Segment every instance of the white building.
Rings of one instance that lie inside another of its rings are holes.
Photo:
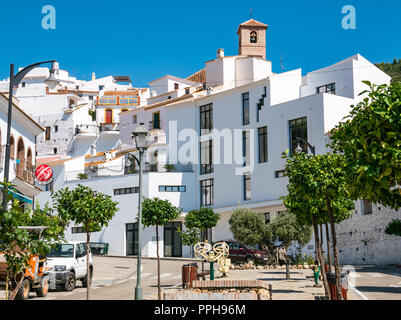
[[[35,154],[36,150],[35,138],[45,130],[23,111],[19,106],[19,101],[13,98],[13,106],[10,141],[10,158],[9,177],[8,181],[14,186],[10,191],[22,204],[34,205],[34,200],[39,194],[41,190],[34,185]],[[8,104],[8,96],[0,92],[0,141],[1,145],[0,152],[0,179],[4,182],[4,171],[7,136]],[[2,200],[2,192],[0,196]]]
[[[351,105],[359,102],[363,97],[358,94],[365,89],[361,81],[368,80],[376,84],[389,83],[391,78],[358,54],[325,68],[311,72],[302,77],[302,69],[276,74],[272,72],[271,62],[264,59],[267,26],[251,19],[239,26],[238,33],[240,37],[239,49],[240,55],[224,57],[224,51],[219,48],[216,59],[206,62],[205,68],[186,79],[166,76],[150,82],[150,96],[147,104],[120,113],[120,145],[118,150],[69,161],[60,165],[59,178],[53,188],[83,184],[110,195],[120,203],[120,209],[108,228],[92,235],[93,241],[108,242],[110,246],[109,254],[129,255],[134,253],[137,201],[137,175],[127,154],[136,152],[131,136],[132,131],[142,122],[150,129],[152,144],[147,153],[147,163],[144,184],[145,196],[166,199],[183,209],[184,214],[179,220],[166,226],[160,233],[162,251],[165,256],[182,256],[189,251],[182,247],[175,227],[181,225],[186,213],[204,206],[211,207],[222,216],[219,223],[212,231],[213,241],[232,238],[228,221],[234,209],[241,205],[265,214],[267,224],[281,211],[285,210],[280,197],[286,194],[287,179],[283,171],[285,163],[280,154],[288,149],[292,153],[297,145],[295,137],[303,138],[316,148],[316,153],[327,153],[327,134],[349,111]],[[146,228],[144,233],[143,252],[144,256],[155,256],[154,229]],[[74,226],[66,236],[71,239],[83,239],[84,235],[79,233],[79,226]],[[86,173],[90,179],[78,181],[67,178],[77,176],[77,172]],[[314,251],[314,240],[302,250],[312,255]],[[166,172],[165,164],[174,164],[173,172]],[[42,193],[41,203],[50,199],[48,194]]]

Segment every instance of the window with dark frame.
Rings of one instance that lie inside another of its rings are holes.
[[[200,193],[201,201],[200,205],[203,206],[212,206],[214,203],[214,179],[208,179],[204,180],[200,180]]]
[[[55,125],[54,128],[54,132],[58,132],[58,125]]]
[[[264,213],[265,219],[265,224],[269,224],[270,222],[270,212],[266,212],[268,213]]]
[[[200,135],[204,135],[209,133],[213,128],[213,104],[211,103],[200,107]]]
[[[294,154],[295,150],[298,146],[298,142],[296,138],[301,138],[306,141],[308,140],[307,133],[307,117],[297,118],[299,119],[290,120],[289,123],[289,132],[290,150],[290,154]],[[304,152],[307,152],[307,145],[303,143],[299,145],[303,148]]]
[[[159,192],[186,192],[186,187],[185,185],[175,186],[161,186],[163,185],[159,186]]]
[[[250,118],[249,101],[249,92],[242,94],[242,105],[243,125],[248,125],[250,122]]]
[[[152,128],[155,129],[160,129],[160,112],[155,112],[154,114],[153,112],[152,119],[153,119],[152,124]]]
[[[279,178],[287,176],[286,170],[277,170],[279,171],[275,171],[275,178]]]
[[[243,176],[243,196],[245,201],[251,199],[251,177],[250,173],[245,173]]]
[[[200,143],[200,153],[201,151],[200,160],[200,175],[212,173],[213,171],[213,142],[212,140],[208,140]]]
[[[368,215],[373,213],[373,209],[372,202],[369,200],[363,199],[361,202],[361,209],[362,215]]]
[[[335,83],[329,83],[331,84],[324,85],[316,88],[317,94],[322,93],[326,93],[335,94],[336,92],[335,87]]]
[[[71,233],[73,234],[82,233],[86,233],[86,230],[82,227],[72,227],[71,229]]]
[[[259,163],[263,163],[268,161],[268,139],[267,126],[259,128],[258,129],[258,139],[259,159]]]
[[[139,187],[129,187],[127,188],[122,188],[114,189],[113,191],[114,195],[123,195],[130,194],[139,193]]]
[[[244,161],[243,166],[246,166],[250,164],[250,131],[248,130],[244,130],[242,133],[242,141],[243,153]]]
[[[174,83],[174,90],[178,90],[179,88],[179,84],[178,83]]]

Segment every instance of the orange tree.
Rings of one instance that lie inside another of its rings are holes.
[[[146,197],[142,203],[142,222],[145,227],[155,226],[156,230],[157,257],[158,273],[158,297],[160,301],[162,299],[161,295],[160,278],[160,267],[159,244],[159,238],[158,227],[163,226],[169,222],[178,218],[181,212],[181,208],[174,207],[168,200],[162,200],[157,198],[150,199]]]
[[[385,84],[378,86],[367,81],[363,81],[370,88],[360,94],[369,93],[358,105],[353,106],[349,116],[345,118],[332,132],[331,137],[333,150],[344,155],[344,167],[352,199],[365,199],[388,206],[396,210],[401,207],[401,96],[401,82],[393,82],[389,85]]]
[[[331,227],[335,271],[337,292],[338,298],[341,298],[341,278],[338,255],[337,240],[335,229],[335,224],[340,222],[348,218],[354,206],[353,202],[349,198],[348,187],[346,177],[346,173],[343,169],[344,163],[344,157],[339,154],[328,154],[312,156],[302,152],[288,156],[284,153],[283,157],[287,159],[286,166],[289,182],[287,186],[288,194],[284,199],[284,203],[289,211],[297,215],[298,220],[306,224],[312,224],[315,230],[315,238],[317,234],[317,223],[329,222]],[[322,270],[324,267],[324,258],[320,255]]]
[[[76,224],[82,224],[87,236],[86,239],[87,271],[86,275],[87,297],[88,301],[90,297],[90,287],[92,274],[90,270],[89,263],[90,233],[93,232],[99,231],[108,224],[118,210],[117,205],[119,203],[112,201],[112,196],[101,193],[95,192],[90,188],[79,184],[76,188],[71,190],[67,187],[52,194],[54,209],[58,211],[59,216],[66,221],[72,221]]]

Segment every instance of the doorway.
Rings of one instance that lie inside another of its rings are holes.
[[[126,256],[133,255],[137,255],[138,253],[138,223],[129,223],[127,224],[126,225]]]
[[[182,231],[182,222],[168,222],[164,227],[164,257],[182,257],[182,244],[180,235],[177,230],[179,227]]]

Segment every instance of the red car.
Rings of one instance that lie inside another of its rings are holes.
[[[269,262],[268,256],[261,250],[255,247],[249,246],[246,245],[237,241],[231,240],[221,240],[228,244],[229,248],[229,257],[233,261],[247,261],[254,260],[261,264]]]

